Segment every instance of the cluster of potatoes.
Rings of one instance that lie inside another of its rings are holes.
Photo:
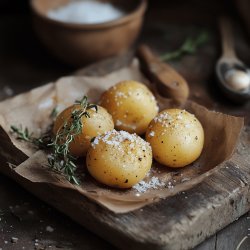
[[[97,111],[93,109],[89,110],[90,118],[82,117],[83,128],[81,133],[77,135],[70,145],[70,153],[75,156],[86,156],[87,167],[90,174],[98,181],[108,186],[122,188],[129,188],[142,180],[151,168],[153,158],[160,163],[166,166],[176,168],[185,166],[196,160],[201,154],[204,142],[204,132],[202,126],[196,117],[185,110],[175,109],[164,110],[158,113],[159,109],[155,98],[151,91],[143,84],[135,81],[124,81],[115,85],[102,94]],[[71,115],[74,110],[79,108],[76,104],[61,112],[56,119],[53,131],[56,134],[67,120],[68,123]],[[141,136],[145,136],[145,141]]]

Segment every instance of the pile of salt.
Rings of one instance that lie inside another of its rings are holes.
[[[106,22],[114,20],[120,18],[125,14],[120,10],[116,8],[116,7],[109,3],[94,1],[86,0],[88,1],[73,1],[61,7],[54,9],[48,10],[47,16],[52,19],[59,21],[71,23],[86,24],[93,24]]]

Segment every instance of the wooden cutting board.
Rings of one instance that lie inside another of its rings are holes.
[[[72,215],[72,219],[83,225],[88,229],[112,243],[116,246],[123,249],[127,248],[134,249],[189,249],[195,246],[219,230],[235,220],[250,209],[250,192],[249,188],[250,174],[250,112],[248,103],[246,106],[235,108],[231,110],[229,106],[223,105],[217,106],[217,109],[235,114],[246,115],[246,125],[242,133],[238,147],[234,155],[220,170],[192,189],[139,210],[125,214],[115,214],[97,205],[80,195],[69,190],[60,190],[48,185],[39,190],[31,190],[31,184],[21,178],[17,180],[22,186],[54,207],[67,214],[73,205],[71,201],[78,199],[82,201],[82,205],[81,209],[82,217],[81,221],[77,221]],[[121,66],[129,61],[130,55],[119,61],[113,59],[94,65],[83,70],[77,74],[99,75],[107,73]],[[205,91],[201,92],[197,96],[197,90],[195,84],[191,86],[192,95],[192,99],[198,99],[202,104],[201,100],[205,101],[208,107],[212,102],[208,97]],[[21,163],[24,159],[22,155],[14,157],[16,160],[15,164]],[[1,165],[5,164],[6,159],[2,158],[0,162]],[[12,177],[12,173],[6,170],[5,174]],[[68,191],[70,195],[63,195]],[[0,146],[0,151],[5,149]],[[73,197],[71,199],[61,197]],[[70,205],[65,206],[66,202]]]

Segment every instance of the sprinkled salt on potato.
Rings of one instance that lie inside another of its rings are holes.
[[[152,120],[147,130],[146,135],[146,139],[150,144],[152,148],[155,160],[164,165],[175,168],[183,167],[191,163],[197,159],[200,155],[202,151],[204,143],[204,133],[203,128],[201,124],[195,116],[184,110],[176,109],[168,109],[161,112]]]
[[[152,160],[152,151],[150,145],[140,137],[135,134],[129,134],[129,132],[112,130],[102,135],[96,137],[88,150],[86,160],[89,173],[98,181],[112,187],[125,188],[129,188],[142,180],[151,168]]]
[[[90,116],[89,118],[84,116],[80,119],[83,125],[82,130],[80,134],[75,136],[74,140],[70,143],[69,148],[70,153],[74,156],[85,156],[90,145],[90,142],[92,138],[97,136],[106,132],[114,129],[114,124],[111,116],[102,106],[97,106],[97,111],[93,108],[87,110]],[[76,104],[67,108],[58,115],[54,124],[53,131],[54,135],[64,126],[66,122],[71,124],[72,117],[72,111],[79,110],[81,106]]]
[[[148,125],[158,112],[158,108],[157,103],[154,96],[148,88],[144,84],[134,81],[123,81],[108,89],[102,96],[100,102],[101,106],[105,107],[112,116],[115,124],[115,128],[119,130],[124,130],[131,133],[136,133],[140,135],[145,133]]]

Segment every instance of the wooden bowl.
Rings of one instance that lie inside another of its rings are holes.
[[[147,4],[147,0],[108,0],[115,6],[123,10],[126,14],[120,18],[109,22],[94,24],[82,24],[68,23],[54,20],[49,18],[47,15],[48,10],[59,7],[66,4],[72,0],[31,0],[31,7],[33,15],[33,20],[34,28],[38,36],[51,52],[60,59],[65,62],[72,65],[79,66],[102,59],[120,54],[126,51],[134,42],[138,36],[143,22],[143,19]]]

